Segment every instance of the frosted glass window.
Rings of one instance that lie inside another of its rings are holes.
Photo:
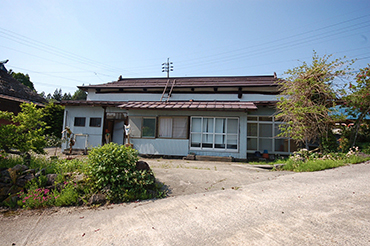
[[[172,137],[172,118],[168,117],[160,117],[159,120],[159,137],[170,138]]]
[[[188,134],[188,130],[187,132],[188,126],[188,117],[174,117],[173,120],[173,138],[187,138]]]
[[[216,118],[215,132],[218,133],[224,133],[225,131],[225,125],[226,119]]]
[[[236,119],[228,119],[227,124],[227,133],[230,134],[232,133],[237,134],[238,132],[238,120]]]
[[[191,147],[201,147],[201,134],[192,134],[191,137]]]
[[[133,137],[141,137],[141,124],[142,118],[140,117],[130,117],[129,119],[129,123],[131,127],[130,132],[130,136]]]
[[[212,118],[203,118],[203,132],[206,133],[213,133],[214,129],[213,130],[214,119]]]
[[[198,147],[203,149],[225,150],[229,149],[236,150],[238,149],[238,138],[239,120],[236,118],[222,118],[218,117],[213,118],[207,117],[203,118],[199,117],[192,117],[191,120],[191,147]]]
[[[202,125],[201,123],[202,119],[200,118],[192,118],[192,122],[191,127],[192,127],[191,132],[201,132],[202,130]]]

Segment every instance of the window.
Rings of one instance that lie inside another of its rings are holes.
[[[189,117],[159,117],[158,121],[159,121],[158,137],[161,138],[170,138],[181,139],[185,139],[187,138],[188,118]]]
[[[262,116],[248,116],[247,129],[247,150],[251,153],[256,151],[260,151],[262,152],[266,150],[270,153],[275,152],[287,153],[292,152],[297,148],[293,141],[288,138],[284,137],[278,137],[280,131],[279,126],[282,122],[275,120],[274,117]]]
[[[83,127],[85,126],[86,118],[84,117],[75,117],[74,120],[74,126]]]
[[[239,122],[238,118],[227,118],[205,117],[191,117],[191,147],[194,148],[208,149],[219,150],[238,150],[238,136]]]
[[[131,131],[130,136],[134,138],[142,138],[140,137],[147,138],[155,138],[156,130],[156,118],[152,117],[130,117],[129,122],[129,123],[131,127]]]
[[[143,118],[142,129],[142,137],[147,138],[155,138],[156,123],[156,119],[154,118]]]
[[[100,117],[98,118],[90,118],[90,121],[89,126],[92,127],[101,127],[101,119]]]

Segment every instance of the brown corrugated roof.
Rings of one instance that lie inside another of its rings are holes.
[[[74,101],[62,101],[60,104],[70,106],[116,106],[123,109],[140,109],[173,110],[181,109],[188,110],[226,110],[237,111],[256,110],[257,106],[252,102],[246,102],[224,101],[171,101],[167,102],[155,101],[129,101],[125,102],[119,101]]]
[[[169,80],[169,88],[175,80],[174,88],[189,88],[196,87],[194,88],[205,87],[240,87],[251,86],[255,87],[268,86],[277,86],[276,82],[279,80],[273,76],[227,76],[225,77],[184,77],[162,78],[124,78],[120,80],[108,83],[95,85],[83,86],[79,86],[80,89],[86,89],[90,88],[97,89],[105,89],[146,88],[164,88]]]
[[[255,110],[257,109],[256,105],[252,102],[239,102],[217,101],[171,101],[167,102],[153,101],[134,101],[132,102],[125,102],[118,106],[119,108],[128,109],[177,109],[200,110],[238,110],[236,111],[245,110]]]

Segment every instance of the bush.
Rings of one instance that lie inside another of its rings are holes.
[[[154,197],[156,192],[155,178],[151,170],[136,170],[136,163],[138,160],[137,151],[129,147],[127,147],[114,143],[110,143],[100,147],[94,148],[89,152],[88,159],[89,169],[88,174],[92,187],[94,191],[104,193],[109,201],[116,202],[130,201],[140,199],[146,199]]]

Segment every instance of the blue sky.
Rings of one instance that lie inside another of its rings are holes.
[[[352,66],[356,69],[365,67],[370,61],[370,0],[269,0],[142,0],[129,1],[123,0],[62,0],[0,0],[0,60],[10,59],[6,67],[15,71],[29,74],[38,92],[53,93],[56,88],[61,88],[63,92],[74,92],[78,85],[99,84],[116,80],[121,75],[125,77],[163,77],[167,75],[161,71],[161,65],[169,57],[174,66],[174,71],[169,74],[174,77],[197,76],[271,75],[275,72],[281,77],[288,69],[301,65],[302,61],[310,62],[314,49],[319,55],[332,54],[334,58],[346,57],[359,60]]]

